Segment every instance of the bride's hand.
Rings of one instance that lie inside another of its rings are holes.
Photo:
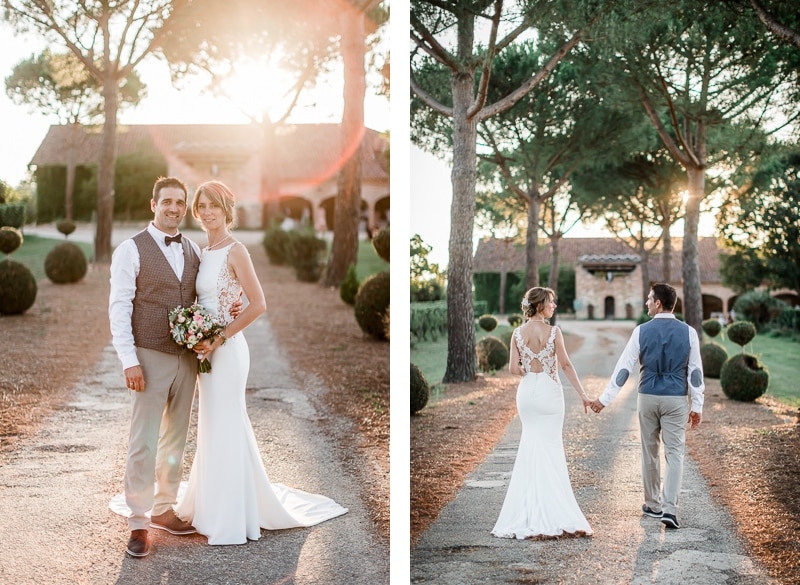
[[[593,402],[591,398],[587,395],[585,393],[582,397],[582,403],[584,408],[584,412],[588,414],[588,408],[590,407]]]

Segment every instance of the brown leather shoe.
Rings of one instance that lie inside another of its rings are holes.
[[[131,557],[140,558],[148,555],[150,551],[148,536],[148,532],[145,528],[131,531],[131,536],[128,542],[126,551]]]
[[[164,530],[174,535],[184,535],[195,534],[197,531],[195,527],[177,517],[177,516],[172,508],[157,516],[152,516],[150,526],[157,529]]]

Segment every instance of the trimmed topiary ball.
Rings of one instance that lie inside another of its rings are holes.
[[[387,262],[390,262],[390,232],[389,227],[384,227],[378,231],[378,233],[373,237],[372,242],[373,247],[380,258]]]
[[[71,220],[65,219],[61,219],[56,224],[56,228],[58,231],[66,236],[68,236],[76,230],[76,224]]]
[[[272,226],[266,231],[262,242],[268,257],[270,264],[278,266],[290,264],[290,254],[291,256],[290,244],[291,236],[285,231],[276,226]]]
[[[718,319],[707,319],[702,322],[702,329],[708,336],[712,338],[718,335],[721,331],[722,327]]]
[[[524,319],[522,315],[518,314],[510,314],[507,319],[509,324],[513,327],[517,327],[517,326],[521,325]]]
[[[36,281],[32,273],[24,264],[8,259],[0,261],[0,314],[7,315],[22,314],[34,304],[38,289]]]
[[[721,368],[728,358],[727,350],[721,345],[717,343],[713,342],[701,345],[700,350],[704,376],[710,378],[718,379],[720,376]]]
[[[415,364],[411,363],[410,366],[410,406],[412,415],[416,413],[426,406],[429,398],[430,390],[429,385],[422,372]]]
[[[357,293],[354,308],[356,320],[363,331],[378,340],[387,340],[384,323],[384,319],[390,304],[390,279],[389,272],[385,271],[370,276],[363,281]]]
[[[479,371],[488,372],[493,372],[499,370],[508,365],[509,357],[509,351],[507,346],[499,338],[492,336],[488,336],[481,339],[476,346],[477,363]]]
[[[0,227],[0,252],[7,255],[18,249],[23,244],[23,234],[16,228],[8,226]]]
[[[487,314],[479,317],[478,321],[478,325],[485,331],[490,332],[494,330],[498,325],[498,320],[492,315]]]
[[[345,277],[339,288],[340,298],[347,304],[353,306],[357,295],[360,283],[357,276],[355,264],[350,264]]]
[[[79,281],[86,275],[87,269],[87,262],[84,254],[80,247],[73,243],[69,242],[64,242],[54,247],[48,254],[45,259],[45,272],[48,278],[56,284],[75,283]]]
[[[767,370],[754,355],[743,354],[737,354],[726,361],[722,367],[720,375],[720,384],[726,396],[733,400],[748,402],[754,401],[766,392],[769,382],[769,375]]]
[[[728,338],[733,342],[743,347],[755,337],[756,333],[756,328],[750,321],[737,321],[728,326],[727,331]]]

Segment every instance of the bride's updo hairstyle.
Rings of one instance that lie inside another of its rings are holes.
[[[235,203],[235,197],[233,193],[224,183],[217,181],[209,181],[200,185],[196,190],[192,204],[192,214],[195,219],[200,220],[198,209],[200,195],[205,194],[211,202],[219,206],[224,211],[226,220],[227,227],[230,228],[233,223]]]
[[[521,308],[526,319],[530,319],[544,310],[548,302],[555,299],[555,293],[552,289],[544,287],[535,287],[528,290],[523,297],[521,304]]]

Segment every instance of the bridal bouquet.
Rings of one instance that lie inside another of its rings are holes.
[[[203,340],[213,338],[223,327],[214,316],[199,304],[195,303],[189,307],[185,308],[180,306],[172,310],[169,314],[170,332],[174,341],[180,345],[191,349]],[[200,373],[207,373],[211,371],[211,364],[202,354],[198,354]]]

